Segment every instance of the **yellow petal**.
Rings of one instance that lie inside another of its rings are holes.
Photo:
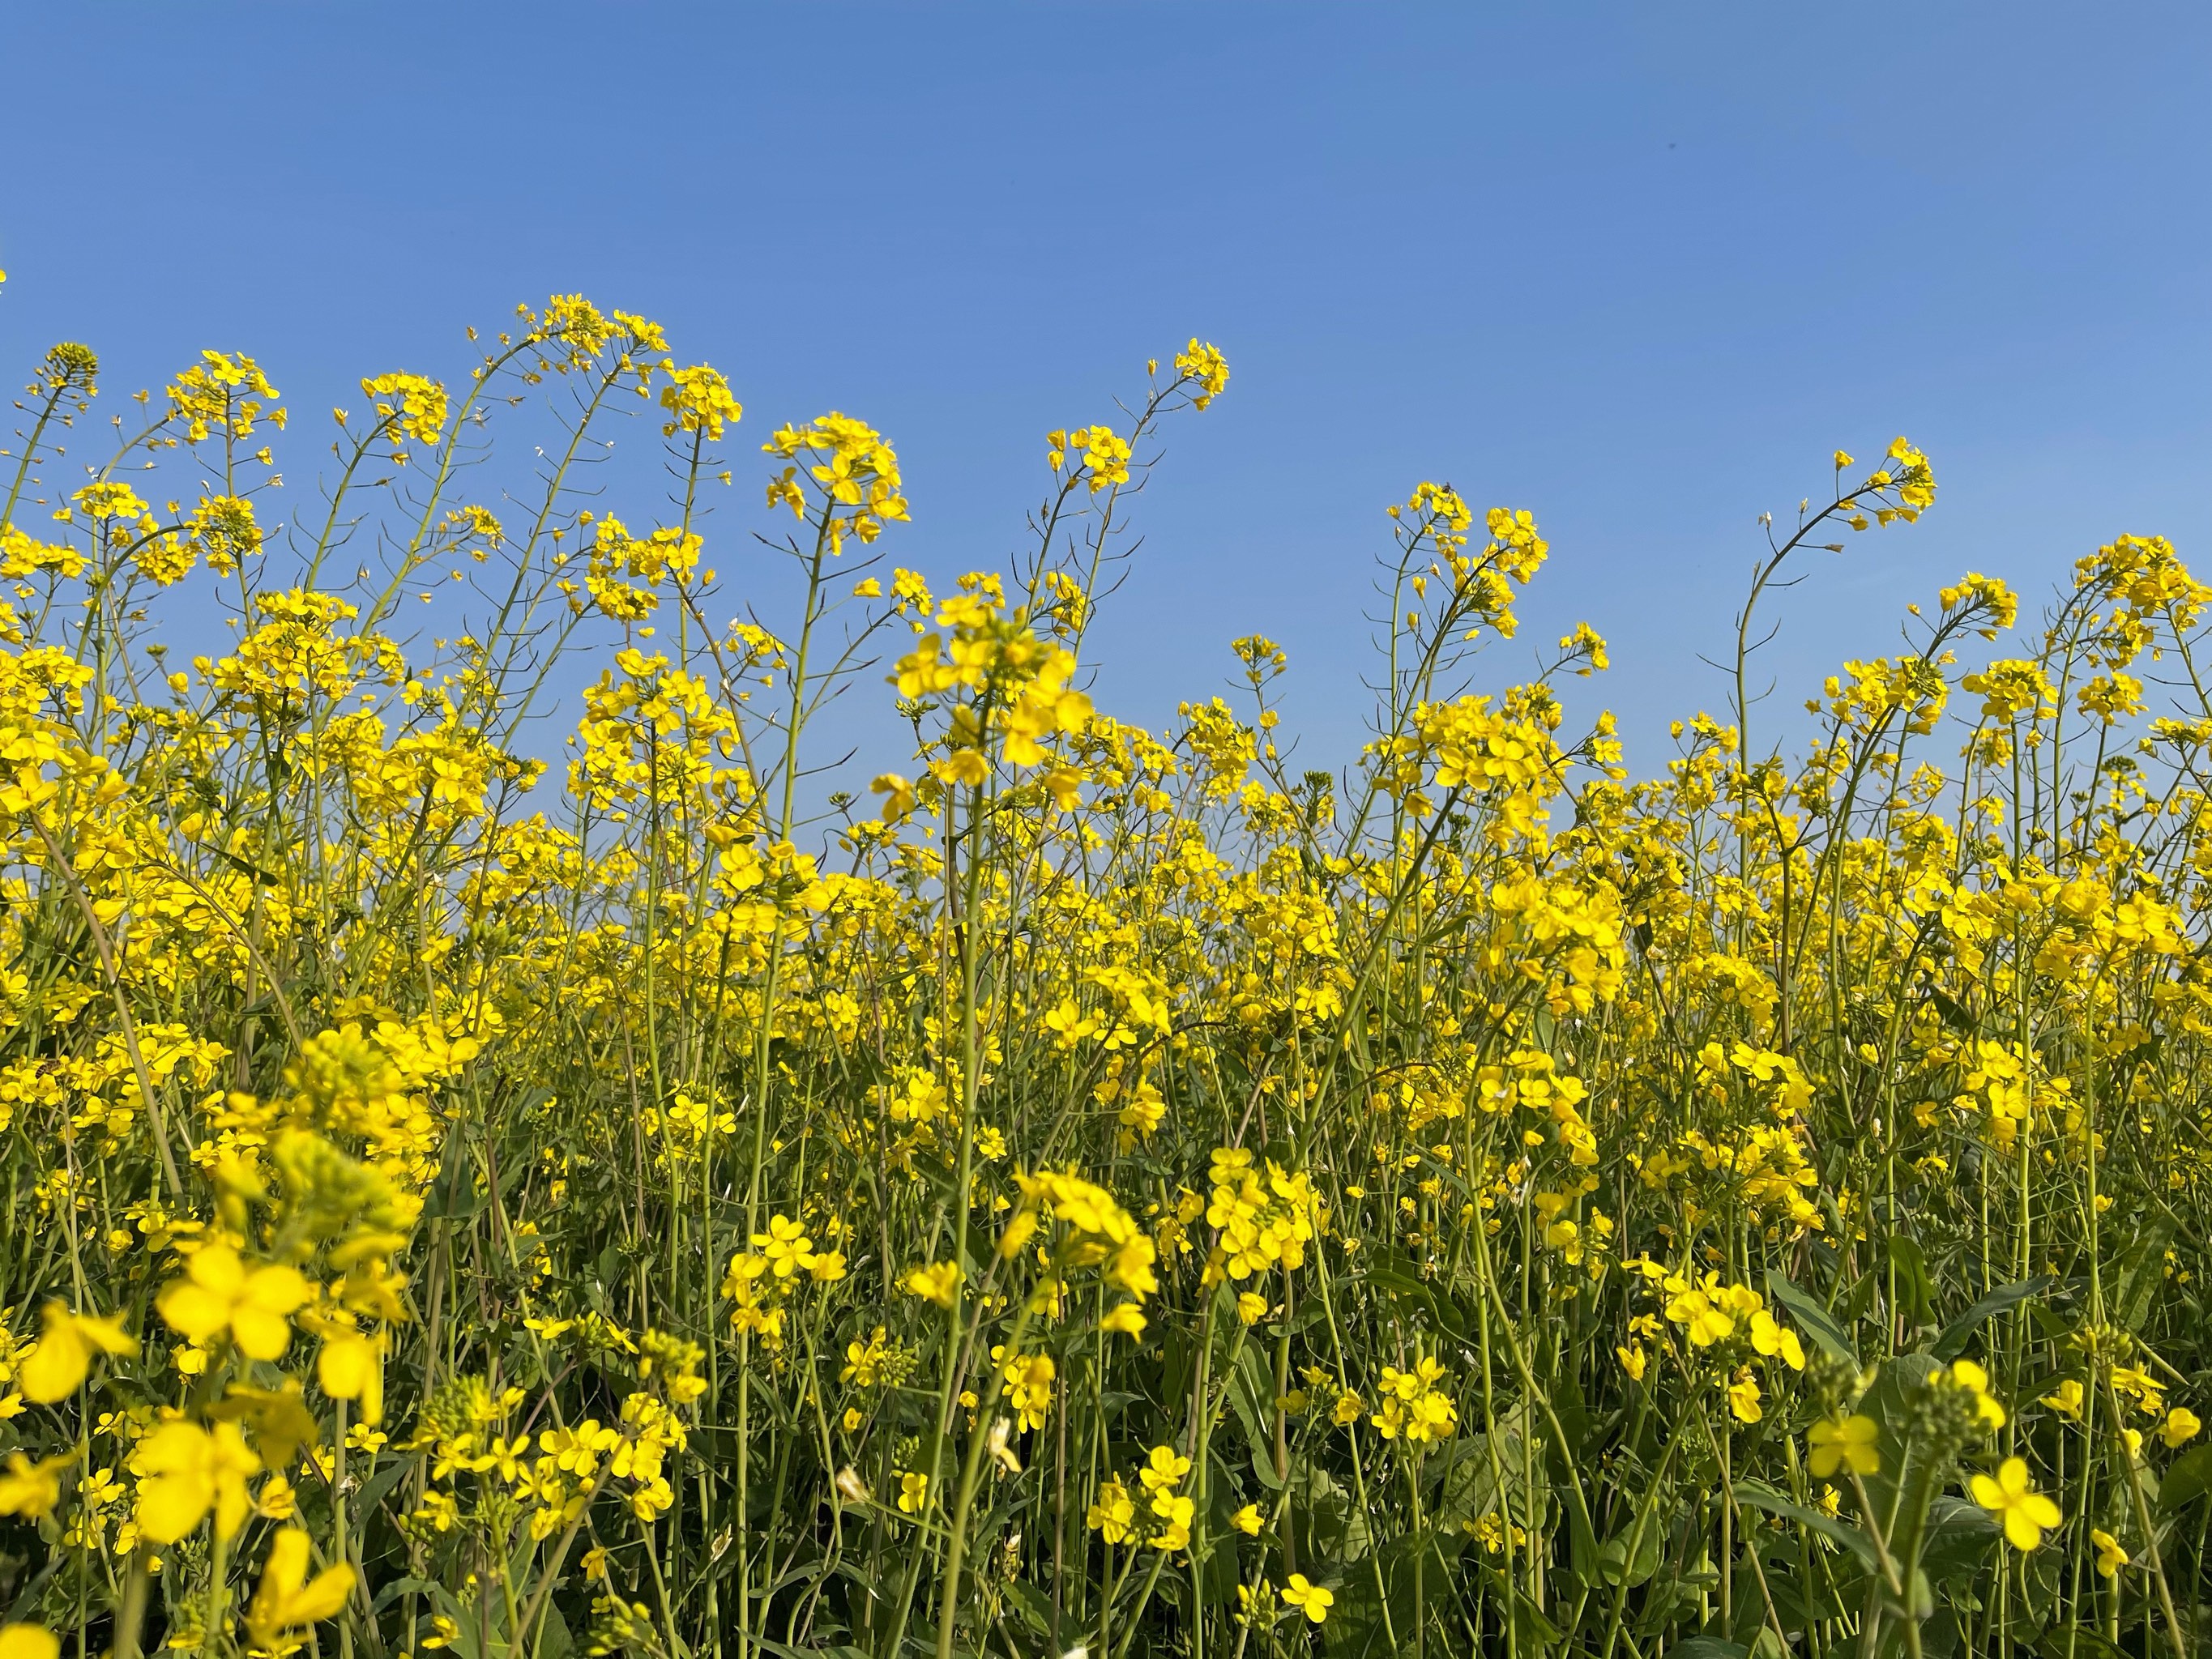
[[[227,1540],[235,1535],[251,1512],[252,1502],[244,1479],[235,1478],[220,1482],[216,1502],[216,1527],[218,1536]]]
[[[232,1308],[228,1298],[190,1279],[179,1279],[165,1287],[156,1304],[163,1320],[181,1334],[197,1340],[205,1340],[221,1333],[229,1323]]]
[[[342,1610],[354,1587],[355,1569],[345,1564],[324,1570],[294,1598],[291,1606],[292,1623],[304,1625],[333,1617]]]
[[[133,1356],[137,1351],[137,1340],[124,1330],[120,1316],[106,1317],[79,1314],[71,1316],[71,1322],[80,1338],[87,1346],[115,1356]]]
[[[257,1616],[264,1605],[289,1601],[305,1581],[311,1553],[310,1536],[301,1528],[290,1528],[280,1530],[272,1537],[261,1582],[254,1598],[254,1609]]]
[[[210,1244],[196,1252],[187,1264],[187,1274],[194,1283],[228,1300],[235,1296],[246,1279],[245,1270],[237,1252],[228,1245]]]
[[[0,1626],[0,1659],[58,1659],[60,1649],[58,1638],[42,1626],[19,1623]]]
[[[305,1277],[295,1267],[280,1265],[264,1267],[252,1274],[245,1285],[244,1298],[254,1307],[276,1315],[289,1315],[310,1298],[313,1291]]]
[[[280,1358],[288,1348],[291,1335],[289,1322],[284,1316],[259,1307],[242,1304],[234,1310],[230,1330],[240,1351],[251,1358],[272,1361]]]
[[[57,1402],[76,1393],[86,1378],[89,1357],[82,1342],[70,1329],[50,1328],[27,1358],[19,1365],[18,1380],[21,1392],[34,1403],[47,1404]]]
[[[212,1482],[204,1476],[188,1473],[157,1476],[141,1482],[138,1495],[137,1518],[140,1532],[149,1540],[160,1545],[177,1542],[195,1530],[212,1502]]]

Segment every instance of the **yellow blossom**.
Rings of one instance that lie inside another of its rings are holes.
[[[1977,1474],[1970,1482],[1975,1502],[2000,1517],[2008,1541],[2020,1551],[2031,1551],[2039,1545],[2044,1530],[2060,1526],[2063,1516],[2057,1504],[2032,1489],[2025,1460],[2016,1457],[2004,1459],[1996,1477]]]

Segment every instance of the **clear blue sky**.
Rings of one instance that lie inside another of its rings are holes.
[[[1388,503],[1424,477],[1538,514],[1554,554],[1527,611],[1546,636],[1584,617],[1613,640],[1616,670],[1600,683],[1647,767],[1664,757],[1664,719],[1723,701],[1712,671],[1766,508],[1784,515],[1825,480],[1832,447],[1866,455],[1901,431],[1930,452],[1942,494],[1921,526],[1862,538],[1793,594],[1776,656],[1787,706],[1839,657],[1893,649],[1900,607],[1970,568],[2038,590],[2116,532],[2162,532],[2212,563],[2212,8],[1962,4],[1911,9],[1760,5],[573,6],[12,7],[0,23],[8,187],[0,195],[0,358],[20,370],[60,337],[99,346],[114,392],[160,380],[204,344],[254,351],[300,410],[325,410],[368,371],[464,372],[463,323],[496,325],[515,301],[574,289],[663,319],[678,353],[726,369],[748,408],[746,434],[835,407],[870,418],[899,446],[915,510],[890,550],[936,576],[1003,561],[1040,486],[1042,430],[1106,415],[1148,356],[1200,334],[1227,352],[1236,379],[1213,411],[1181,424],[1141,513],[1148,541],[1102,635],[1104,705],[1152,723],[1222,685],[1230,637],[1263,630],[1291,651],[1291,716],[1314,762],[1339,763],[1358,741],[1368,584]],[[742,568],[751,489],[719,522],[724,568]],[[1525,645],[1493,659],[1499,681],[1527,671]],[[289,471],[304,486],[312,443],[295,441]]]

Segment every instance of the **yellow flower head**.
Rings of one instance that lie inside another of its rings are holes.
[[[2008,1540],[2014,1547],[2026,1553],[2039,1546],[2044,1530],[2060,1526],[2063,1516],[2056,1503],[2032,1489],[2025,1460],[2015,1456],[2003,1461],[1996,1477],[1976,1474],[1970,1483],[1975,1501],[2001,1518]]]
[[[910,1294],[948,1310],[953,1306],[957,1290],[963,1276],[957,1263],[948,1262],[914,1267],[905,1275],[905,1286]]]
[[[1334,1599],[1333,1593],[1327,1589],[1311,1583],[1303,1573],[1293,1573],[1279,1592],[1285,1604],[1304,1613],[1309,1620],[1316,1625],[1324,1623]]]
[[[2109,1579],[2116,1577],[2120,1568],[2130,1564],[2130,1558],[2112,1534],[2101,1529],[2092,1529],[2090,1535],[2091,1540],[2097,1552],[2096,1570],[2100,1575]]]
[[[74,1452],[64,1453],[33,1462],[21,1450],[9,1453],[5,1471],[0,1471],[0,1515],[15,1515],[36,1521],[52,1512],[60,1498],[60,1474],[76,1461]]]
[[[1812,1449],[1808,1461],[1812,1474],[1823,1480],[1833,1475],[1840,1466],[1856,1474],[1870,1475],[1879,1472],[1880,1458],[1876,1445],[1880,1430],[1872,1419],[1856,1414],[1843,1419],[1828,1419],[1814,1424],[1808,1437]]]
[[[266,1649],[276,1645],[286,1634],[332,1617],[343,1609],[355,1583],[355,1569],[345,1563],[327,1567],[310,1580],[307,1576],[311,1551],[310,1534],[296,1527],[280,1529],[272,1539],[260,1583],[246,1613],[247,1628],[256,1646]]]
[[[69,1397],[82,1386],[96,1352],[126,1358],[137,1352],[137,1342],[123,1331],[118,1319],[72,1314],[61,1302],[49,1302],[44,1310],[42,1335],[18,1370],[18,1381],[23,1395],[35,1403],[51,1404]]]
[[[163,1425],[141,1444],[135,1466],[141,1475],[137,1518],[143,1535],[155,1543],[175,1543],[194,1530],[212,1508],[218,1535],[226,1539],[234,1534],[252,1509],[246,1481],[262,1469],[261,1461],[246,1445],[236,1423],[219,1422],[211,1431],[190,1422],[174,1422]]]
[[[157,1304],[164,1320],[180,1334],[198,1342],[208,1342],[228,1332],[241,1353],[252,1359],[273,1361],[282,1358],[290,1341],[289,1316],[311,1298],[313,1290],[296,1267],[278,1264],[249,1269],[235,1250],[225,1243],[203,1245],[188,1261],[185,1278],[172,1281],[162,1291]]]

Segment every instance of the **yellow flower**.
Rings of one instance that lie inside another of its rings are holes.
[[[298,1269],[284,1265],[268,1265],[249,1270],[235,1250],[226,1244],[209,1244],[198,1250],[186,1265],[186,1278],[172,1281],[161,1293],[157,1304],[165,1321],[183,1335],[204,1343],[228,1330],[240,1352],[251,1358],[272,1361],[282,1358],[290,1341],[289,1316],[310,1298],[313,1290]]]
[[[671,359],[660,365],[669,381],[661,392],[660,404],[673,417],[663,427],[664,435],[673,436],[678,430],[699,434],[707,440],[718,441],[722,438],[726,422],[735,422],[742,417],[742,406],[731,392],[726,378],[706,364],[679,368]]]
[[[1234,1512],[1231,1519],[1232,1526],[1249,1535],[1257,1537],[1264,1525],[1257,1504],[1248,1504]]]
[[[1970,1392],[1974,1401],[1978,1420],[1989,1430],[2004,1427],[2007,1417],[2003,1408],[1988,1392],[1989,1377],[1982,1366],[1970,1360],[1960,1359],[1951,1364],[1948,1375],[1951,1385]]]
[[[761,1248],[775,1277],[786,1279],[799,1270],[811,1270],[815,1261],[811,1241],[800,1223],[779,1214],[771,1218],[769,1233],[751,1235],[751,1243]]]
[[[57,1300],[45,1305],[41,1337],[17,1371],[21,1392],[34,1403],[53,1404],[76,1393],[82,1386],[95,1352],[125,1358],[137,1353],[137,1342],[123,1331],[119,1319],[75,1314]]]
[[[1152,1449],[1148,1455],[1147,1466],[1139,1471],[1140,1480],[1147,1491],[1156,1495],[1172,1490],[1189,1474],[1190,1460],[1175,1452],[1171,1447],[1163,1445]]]
[[[1265,1297],[1249,1291],[1239,1293],[1236,1304],[1237,1316],[1243,1324],[1249,1327],[1255,1324],[1267,1315],[1269,1304]]]
[[[901,1511],[908,1514],[919,1514],[926,1504],[929,1481],[927,1474],[901,1472],[898,1476],[900,1486],[897,1505]]]
[[[1325,1622],[1328,1609],[1335,1601],[1333,1593],[1327,1589],[1312,1584],[1303,1573],[1293,1573],[1279,1591],[1280,1598],[1290,1607],[1303,1611],[1309,1620],[1316,1625]]]
[[[10,1452],[5,1471],[0,1473],[0,1515],[16,1515],[36,1520],[49,1514],[59,1500],[59,1474],[76,1461],[74,1453],[65,1453],[33,1463],[23,1451]]]
[[[0,1627],[0,1659],[58,1659],[60,1644],[57,1637],[42,1626],[24,1623],[15,1623]]]
[[[2120,1568],[2130,1564],[2130,1558],[2113,1535],[2101,1529],[2092,1529],[2090,1534],[2091,1541],[2097,1551],[2096,1571],[2102,1576],[2109,1579],[2116,1577]]]
[[[2161,1439],[2169,1449],[2177,1449],[2200,1432],[2202,1425],[2197,1414],[2185,1407],[2176,1407],[2168,1413],[2160,1430]]]
[[[1128,1534],[1136,1513],[1134,1500],[1118,1476],[1109,1476],[1102,1485],[1097,1499],[1088,1509],[1085,1525],[1100,1533],[1106,1544],[1121,1543]]]
[[[1145,1540],[1151,1547],[1172,1552],[1188,1547],[1190,1537],[1189,1527],[1195,1513],[1195,1500],[1187,1496],[1164,1493],[1156,1497],[1152,1505],[1152,1511],[1163,1521],[1162,1530]]]
[[[218,1535],[226,1539],[234,1534],[252,1508],[246,1481],[262,1468],[259,1458],[246,1446],[236,1423],[219,1422],[212,1431],[189,1422],[173,1422],[155,1431],[140,1447],[135,1464],[141,1477],[137,1509],[138,1522],[145,1536],[155,1543],[174,1543],[190,1534],[213,1508]]]
[[[1614,1352],[1627,1376],[1633,1381],[1640,1382],[1645,1376],[1648,1366],[1648,1355],[1639,1341],[1626,1346],[1617,1346]]]
[[[1753,1312],[1751,1320],[1752,1341],[1755,1351],[1763,1356],[1781,1358],[1792,1370],[1802,1370],[1806,1363],[1802,1345],[1796,1333],[1781,1325],[1765,1310]]]
[[[1102,1317],[1099,1327],[1102,1332],[1140,1335],[1147,1325],[1146,1318],[1135,1304],[1123,1304],[1109,1310]]]
[[[1814,1423],[1808,1437],[1812,1448],[1808,1462],[1813,1474],[1822,1480],[1832,1475],[1841,1465],[1855,1474],[1867,1476],[1879,1472],[1880,1458],[1875,1444],[1879,1431],[1876,1423],[1862,1414],[1840,1419],[1831,1419]]]
[[[307,1577],[312,1548],[308,1533],[295,1527],[279,1529],[272,1539],[261,1581],[246,1613],[247,1629],[256,1646],[272,1648],[286,1632],[331,1618],[342,1610],[355,1583],[355,1569],[345,1563],[326,1568],[310,1580]]]
[[[2040,1402],[2071,1419],[2080,1421],[2085,1395],[2082,1383],[2077,1379],[2067,1379],[2057,1385],[2052,1394],[2041,1397]]]
[[[1731,1413],[1738,1420],[1747,1423],[1758,1423],[1763,1416],[1760,1391],[1756,1379],[1747,1367],[1729,1387],[1728,1394]]]
[[[2017,1457],[2004,1460],[1996,1478],[1983,1474],[1973,1475],[1971,1485],[1975,1502],[2001,1517],[2008,1540],[2023,1553],[2039,1547],[2044,1530],[2062,1524],[2062,1511],[2050,1498],[2031,1490],[2026,1461]]]
[[[382,1333],[372,1336],[345,1330],[325,1340],[318,1358],[317,1377],[325,1395],[334,1400],[360,1401],[362,1421],[373,1425],[382,1421],[383,1395]]]
[[[1665,1310],[1669,1321],[1684,1325],[1692,1346],[1702,1348],[1728,1339],[1735,1331],[1735,1322],[1728,1313],[1714,1306],[1704,1292],[1687,1291],[1672,1298]]]
[[[911,1294],[949,1310],[953,1306],[957,1290],[963,1278],[959,1265],[953,1261],[913,1267],[906,1273],[905,1286]]]

